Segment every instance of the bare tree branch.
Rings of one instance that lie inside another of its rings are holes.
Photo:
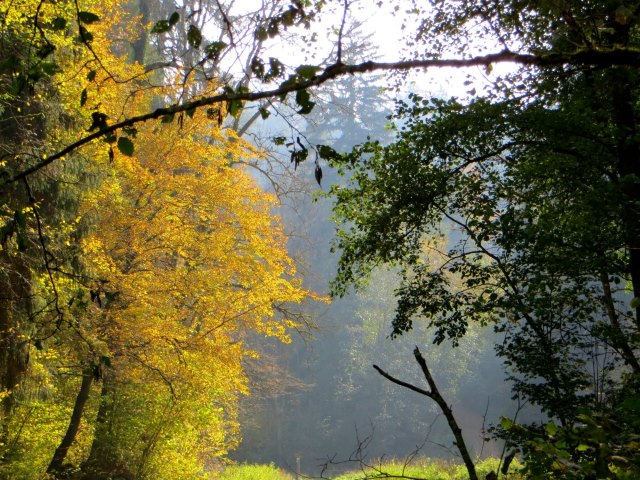
[[[336,63],[341,65],[342,61],[342,44],[344,28],[346,20],[347,12],[348,12],[349,4],[348,0],[344,0],[343,13],[338,35],[337,54],[337,59]]]
[[[478,478],[474,463],[466,446],[461,429],[458,425],[452,410],[440,393],[434,380],[429,370],[425,360],[417,346],[416,346],[413,352],[416,360],[420,367],[430,388],[430,391],[425,390],[391,376],[375,365],[373,367],[383,376],[392,382],[428,397],[435,401],[442,411],[455,438],[455,444],[462,457],[468,472],[470,480],[478,480]]]

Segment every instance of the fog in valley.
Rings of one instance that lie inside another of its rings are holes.
[[[529,420],[542,419],[535,410],[513,399],[501,361],[495,357],[493,344],[502,340],[490,327],[473,327],[455,349],[447,341],[435,346],[432,332],[418,320],[411,331],[391,339],[391,321],[395,313],[396,301],[394,292],[400,282],[393,268],[378,268],[363,289],[332,299],[328,305],[320,302],[301,312],[309,319],[289,345],[255,339],[262,358],[248,361],[253,393],[242,401],[241,418],[243,441],[231,457],[239,462],[272,463],[289,470],[316,475],[328,464],[332,471],[359,468],[360,460],[374,461],[381,456],[402,459],[415,455],[451,460],[459,457],[447,422],[434,401],[389,382],[372,369],[375,363],[394,376],[418,386],[427,385],[412,352],[416,345],[422,350],[443,394],[452,407],[473,453],[479,458],[501,456],[503,443],[491,441],[490,429],[505,415]],[[346,181],[322,161],[322,187],[313,180],[313,162],[304,163],[292,172],[288,149],[273,150],[274,170],[281,175],[271,175],[279,190],[296,192],[283,195],[280,213],[290,234],[289,249],[305,276],[305,283],[317,293],[328,297],[340,251],[335,249],[335,223],[332,217],[332,198],[326,192]],[[249,133],[257,138],[297,137],[312,145],[328,145],[342,153],[370,137],[384,142],[393,139],[388,118],[395,104],[381,77],[370,77],[340,80],[316,93],[314,113],[290,126],[278,119],[268,120]],[[454,227],[443,225],[442,236],[428,240],[435,245],[455,244],[461,237]],[[351,46],[355,50],[372,48],[356,29]],[[267,189],[274,187],[259,171],[256,176]],[[367,444],[361,455],[351,455]],[[448,93],[440,86],[440,96]]]

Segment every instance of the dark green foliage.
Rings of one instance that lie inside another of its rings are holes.
[[[130,138],[124,137],[119,137],[118,139],[117,146],[119,151],[123,154],[128,156],[132,156],[134,152],[134,145]]]
[[[194,25],[190,25],[187,32],[187,39],[190,46],[195,49],[199,48],[202,42],[202,35],[198,27]]]
[[[79,11],[77,14],[78,20],[83,23],[88,24],[94,23],[100,20],[99,16],[91,12],[85,11]]]
[[[491,325],[504,339],[495,348],[504,363],[515,394],[540,407],[558,427],[553,432],[535,425],[503,429],[500,434],[523,450],[535,475],[547,472],[568,478],[636,474],[640,466],[635,450],[640,436],[636,410],[640,324],[632,297],[638,297],[640,274],[637,256],[640,221],[639,145],[636,123],[640,83],[636,71],[623,68],[582,70],[561,67],[534,71],[525,68],[498,80],[485,96],[466,103],[456,100],[427,99],[414,95],[399,104],[395,115],[397,139],[388,146],[369,140],[333,163],[350,177],[350,188],[334,188],[337,216],[344,222],[335,245],[343,252],[333,290],[338,295],[365,279],[374,266],[386,263],[400,266],[403,276],[392,334],[407,332],[416,321],[425,321],[435,329],[434,343],[449,340],[455,345],[472,324]],[[505,42],[520,41],[530,50],[571,51],[581,44],[607,48],[622,41],[626,47],[638,44],[634,20],[606,2],[564,2],[566,10],[556,11],[555,2],[478,3],[477,10],[456,4],[437,4],[438,14],[423,22],[423,36],[434,41],[429,47],[467,49],[465,28],[470,20],[480,21],[479,37],[502,34]],[[423,239],[445,229],[451,230],[443,264],[429,262]]]

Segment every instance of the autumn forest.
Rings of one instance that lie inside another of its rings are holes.
[[[344,0],[1,0],[0,15],[0,478],[23,480],[391,478],[422,479],[639,478],[640,461],[640,2],[621,0],[404,1]]]

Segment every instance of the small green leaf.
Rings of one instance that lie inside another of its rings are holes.
[[[336,159],[339,155],[333,148],[326,145],[318,145],[317,144],[316,149],[320,157],[326,160]]]
[[[16,95],[21,93],[27,85],[28,84],[27,77],[22,74],[18,74],[14,79],[12,83],[11,89],[12,93]]]
[[[120,137],[118,140],[117,146],[119,151],[124,155],[128,156],[132,156],[134,152],[134,145],[132,141],[128,138],[126,137]]]
[[[302,114],[302,115],[309,114],[313,109],[315,105],[315,102],[309,102],[301,108],[297,113]]]
[[[640,307],[640,297],[635,297],[631,300],[630,305],[633,310],[639,307]]]
[[[298,111],[299,114],[306,114],[310,113],[315,105],[315,103],[310,100],[310,93],[306,90],[300,90],[296,92],[296,103],[301,107]]]
[[[501,417],[500,422],[501,429],[508,430],[514,425],[514,421],[512,419],[505,417]]]
[[[85,105],[87,101],[88,96],[86,88],[82,90],[80,98],[80,105],[81,107]]]
[[[49,76],[51,76],[60,71],[60,68],[57,63],[53,62],[42,62],[40,65],[42,72]]]
[[[65,29],[67,25],[67,21],[65,18],[61,17],[57,17],[52,20],[51,25],[51,29],[55,31],[59,31]]]
[[[104,141],[109,144],[112,144],[116,142],[117,138],[116,134],[114,132],[110,132],[104,135]]]
[[[591,448],[588,445],[584,444],[580,444],[576,447],[576,451],[582,452],[587,451]]]
[[[238,116],[242,108],[243,103],[239,100],[232,100],[228,102],[228,111],[230,115],[234,117],[234,118]]]
[[[199,48],[202,42],[202,35],[198,27],[194,25],[190,25],[188,29],[187,35],[187,39],[190,46],[195,49]]]
[[[17,72],[21,70],[22,66],[20,60],[14,55],[12,54],[7,56],[7,58],[0,62],[0,73],[7,74],[11,74]]]
[[[123,131],[128,137],[135,138],[137,134],[137,130],[136,128],[131,126],[126,126],[128,127],[123,127]]]
[[[558,426],[552,421],[549,421],[545,427],[546,432],[550,435],[556,435],[559,430]]]
[[[266,119],[269,118],[270,114],[270,112],[265,108],[262,107],[258,109],[262,119]]]
[[[48,56],[56,50],[55,46],[49,43],[48,43],[39,48],[37,52],[37,56],[42,59],[46,58]]]
[[[172,26],[176,25],[180,18],[180,16],[178,12],[176,11],[170,16],[168,22],[170,26]]]
[[[298,67],[295,70],[301,79],[307,80],[315,76],[320,69],[319,67],[311,65],[302,65]]]
[[[96,70],[92,70],[89,72],[88,73],[86,78],[90,81],[94,81],[96,77]]]
[[[14,213],[14,219],[17,225],[22,228],[26,228],[26,216],[24,212],[20,210],[16,210]]]
[[[88,43],[92,42],[93,38],[93,37],[92,33],[87,30],[83,25],[79,25],[79,31],[80,33],[78,37],[74,40],[78,43]]]
[[[80,22],[87,24],[89,24],[94,23],[100,20],[99,16],[91,12],[85,11],[80,11],[77,15]]]
[[[216,61],[219,57],[221,53],[228,45],[227,43],[221,41],[217,41],[212,43],[205,47],[204,51],[208,59],[212,59]]]
[[[168,20],[161,20],[157,22],[156,23],[151,30],[151,33],[155,34],[159,34],[164,33],[170,30],[171,26]]]
[[[296,103],[298,103],[298,105],[303,106],[309,102],[310,100],[310,95],[308,91],[306,90],[300,90],[296,92]]]
[[[255,33],[255,37],[260,41],[264,41],[268,39],[268,34],[267,30],[263,27],[262,26],[257,29]]]
[[[298,79],[297,75],[290,75],[288,79],[283,82],[279,85],[279,88],[285,89],[296,85]],[[283,101],[284,101],[288,93],[284,93],[279,96],[279,98]]]
[[[16,240],[19,252],[25,252],[27,249],[27,238],[24,232],[22,231],[18,231],[16,236]]]
[[[92,123],[88,130],[88,131],[92,131],[98,129],[102,130],[107,127],[107,120],[108,116],[106,114],[99,112],[92,112]]]
[[[278,59],[274,57],[269,57],[269,70],[265,76],[265,80],[269,80],[282,77],[284,70],[285,72],[285,67],[283,63]]]
[[[286,137],[278,136],[279,137],[274,137],[272,138],[272,142],[276,145],[285,145],[283,144],[287,141]]]

